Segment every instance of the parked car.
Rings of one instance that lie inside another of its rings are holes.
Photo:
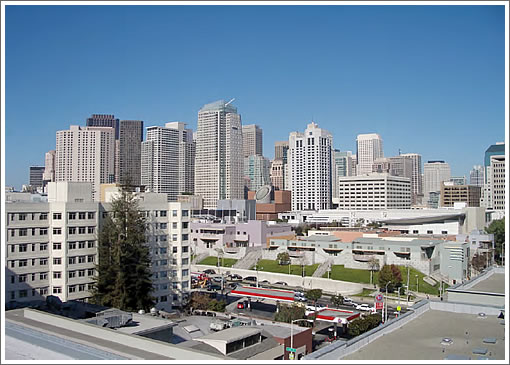
[[[295,301],[303,302],[307,302],[307,301],[306,297],[297,295],[294,296]]]
[[[240,275],[236,274],[230,274],[227,276],[228,280],[237,281],[243,280],[242,279],[242,277]]]
[[[271,283],[267,280],[262,280],[264,281],[259,281],[259,285],[264,286],[269,286],[270,284]]]
[[[274,285],[287,286],[289,285],[285,282],[279,281],[277,282],[275,282]]]
[[[375,309],[374,307],[370,307],[368,304],[364,303],[362,304],[358,304],[360,305],[356,306],[356,310],[366,311],[373,312],[375,311]]]
[[[250,282],[257,282],[257,278],[254,276],[248,276],[244,278],[243,281]]]
[[[204,273],[209,275],[214,274],[216,274],[215,270],[211,269],[207,269],[203,271]]]
[[[237,304],[237,309],[244,309],[244,303],[240,302],[238,303]]]

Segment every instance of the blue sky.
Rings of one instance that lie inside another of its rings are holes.
[[[264,129],[264,155],[273,158],[275,141],[288,139],[290,131],[303,131],[312,119],[333,134],[335,148],[355,151],[356,134],[379,133],[383,138],[385,156],[413,152],[422,154],[424,161],[441,159],[450,163],[453,175],[468,175],[473,164],[482,164],[484,152],[488,146],[505,139],[505,23],[503,6],[443,6],[6,6],[6,84],[5,159],[6,185],[18,187],[27,182],[29,165],[44,165],[44,153],[55,148],[55,132],[74,124],[85,125],[85,119],[92,113],[112,114],[121,119],[142,119],[146,126],[161,125],[169,121],[183,121],[196,130],[198,109],[204,104],[220,99],[236,98],[235,102],[244,124],[256,123]]]

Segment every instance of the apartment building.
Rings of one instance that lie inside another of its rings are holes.
[[[480,186],[470,185],[458,185],[453,182],[442,182],[441,187],[441,196],[440,200],[443,207],[453,207],[455,203],[465,203],[469,207],[480,207],[481,188]]]
[[[243,142],[241,122],[241,116],[237,113],[237,109],[230,102],[220,101],[204,105],[198,113],[198,122],[196,144],[195,187],[195,194],[202,195],[205,209],[215,209],[218,200],[225,199],[244,199],[243,172]]]
[[[410,209],[411,203],[411,187],[409,178],[392,176],[387,173],[372,173],[367,175],[359,176],[343,177],[338,179],[339,183],[338,209],[351,210],[373,210],[396,209]]]
[[[43,300],[49,295],[55,295],[63,301],[74,300],[88,300],[94,282],[95,268],[98,261],[97,239],[103,220],[110,209],[110,203],[97,202],[92,199],[92,183],[59,182],[48,184],[48,202],[40,202],[28,200],[6,203],[6,276],[6,303]],[[154,294],[157,309],[171,310],[172,306],[180,306],[189,294],[190,282],[190,263],[189,232],[190,206],[185,203],[168,203],[165,194],[147,193],[139,193],[139,207],[144,213],[147,219],[147,242],[149,246],[152,263]]]
[[[290,171],[290,175],[292,210],[312,210],[327,209],[331,208],[332,178],[332,135],[327,131],[318,127],[315,122],[308,124],[304,133],[296,132],[289,133],[289,143],[288,160]]]

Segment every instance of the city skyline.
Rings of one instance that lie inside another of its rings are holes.
[[[473,165],[483,164],[484,153],[488,146],[505,140],[504,13],[503,6],[320,6],[268,6],[142,6],[135,10],[127,6],[65,6],[6,6],[6,58],[5,185],[19,188],[28,182],[29,166],[44,165],[45,153],[55,148],[56,132],[77,124],[84,127],[91,114],[112,114],[123,120],[144,120],[144,127],[163,126],[168,122],[181,121],[197,132],[197,114],[202,105],[221,99],[234,99],[244,125],[258,124],[264,132],[264,156],[273,159],[275,141],[288,140],[290,132],[303,130],[313,120],[333,135],[333,148],[355,152],[357,134],[378,133],[384,141],[384,157],[397,156],[398,152],[422,154],[422,163],[432,160],[444,160],[452,167],[452,176],[468,176]],[[219,61],[213,56],[218,43],[225,47]],[[219,74],[221,82],[213,83]]]

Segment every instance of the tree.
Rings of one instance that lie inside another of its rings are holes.
[[[314,322],[314,327],[315,325],[315,321],[317,314],[317,304],[316,306],[317,301],[321,298],[323,293],[322,290],[323,289],[313,289],[306,291],[305,295],[306,299],[313,301],[315,309]]]
[[[339,307],[339,306],[343,305],[344,299],[344,298],[341,294],[337,294],[337,295],[331,297],[331,301],[335,307]]]
[[[393,292],[395,288],[401,287],[402,283],[402,279],[400,269],[395,265],[384,265],[379,273],[379,287],[382,289],[386,288],[387,283],[388,285],[388,291]]]
[[[492,221],[490,225],[486,228],[486,232],[490,234],[494,234],[495,248],[495,256],[498,262],[500,262],[503,252],[503,245],[505,241],[505,218],[501,219]]]
[[[473,257],[471,261],[472,268],[479,272],[486,268],[487,266],[487,253],[476,253]]]
[[[288,305],[280,304],[278,312],[275,315],[274,320],[276,321],[289,323],[296,319],[306,318],[305,312],[305,308],[301,306],[295,305]]]
[[[97,304],[118,308],[123,310],[132,311],[143,309],[147,311],[154,305],[154,299],[151,295],[152,287],[149,249],[146,243],[146,220],[139,210],[135,195],[122,186],[120,195],[111,202],[111,209],[106,218],[98,236],[98,262],[96,266],[96,274],[95,281],[92,291],[92,301]]]
[[[382,319],[381,313],[374,314],[353,320],[349,325],[348,331],[350,336],[357,336],[372,329],[376,327],[381,323]]]
[[[378,270],[379,268],[379,260],[378,260],[375,258],[371,258],[368,263],[368,264],[370,268],[370,275],[371,273],[370,280],[371,285],[373,282],[373,272]]]
[[[212,302],[210,299],[209,295],[198,292],[193,292],[191,295],[189,303],[189,307],[196,309],[203,310],[207,310],[210,302]]]
[[[281,265],[286,264],[290,261],[290,256],[288,252],[279,252],[277,256],[278,263]]]

